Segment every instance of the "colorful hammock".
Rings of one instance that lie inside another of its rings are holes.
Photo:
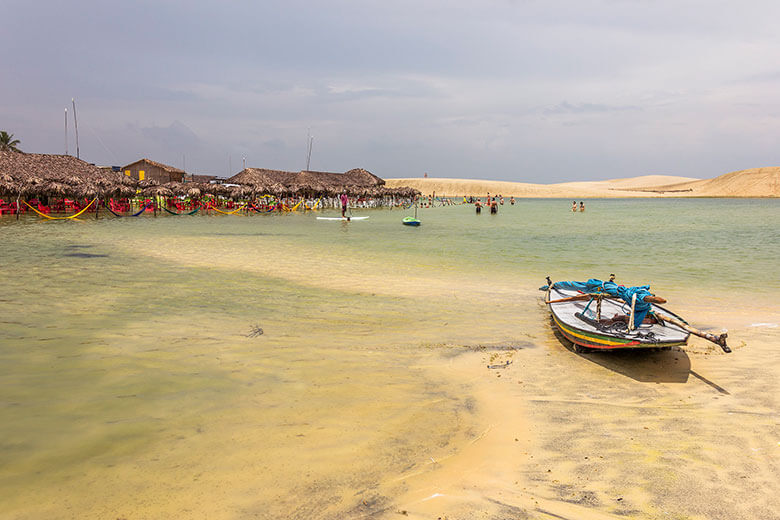
[[[107,210],[115,216],[119,218],[126,217],[137,217],[143,213],[149,206],[152,202],[149,202],[143,206],[137,213],[130,215],[121,215],[113,211],[110,207],[110,205],[105,206]]]
[[[273,206],[266,210],[262,210],[256,207],[256,205],[252,205],[248,207],[258,213],[268,213],[274,211],[276,208],[276,206]]]
[[[41,212],[35,208],[25,201],[23,202],[36,213],[41,216],[51,220],[59,220],[74,219],[84,213],[97,199],[97,197],[81,210],[77,213],[73,215],[65,217],[52,217]]]
[[[229,215],[234,214],[241,210],[245,208],[249,204],[244,204],[244,205],[232,211],[228,212],[223,211],[219,209],[214,206],[213,205],[209,207],[207,205],[207,209],[213,209],[218,212],[224,214]]]
[[[198,212],[200,208],[201,207],[198,207],[193,210],[189,212],[184,213],[180,213],[174,212],[167,208],[168,207],[163,207],[163,209],[167,212],[172,215],[179,216],[183,216],[192,215]]]

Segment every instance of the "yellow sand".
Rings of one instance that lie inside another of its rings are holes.
[[[387,179],[387,187],[408,186],[419,190],[426,195],[434,193],[443,196],[485,196],[485,194],[533,198],[570,198],[574,199],[591,198],[646,197],[780,197],[780,167],[762,167],[732,172],[715,178],[702,180],[693,178],[655,175],[597,181],[587,181],[552,184],[539,184],[472,179],[434,178],[403,178]]]

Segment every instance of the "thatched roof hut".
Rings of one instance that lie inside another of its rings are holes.
[[[253,187],[254,193],[293,194],[320,195],[334,195],[345,191],[350,195],[356,196],[361,195],[380,196],[389,195],[404,196],[402,192],[392,191],[384,191],[384,180],[361,168],[353,169],[343,173],[324,172],[305,170],[298,172],[253,168],[246,168],[225,182],[244,185]],[[411,196],[419,192],[412,190]]]
[[[0,191],[10,194],[26,196],[37,195],[84,197],[93,197],[99,195],[107,195],[128,196],[134,193],[134,182],[119,173],[98,168],[90,164],[68,155],[39,154],[15,152],[0,152]]]
[[[263,192],[278,195],[284,194],[290,191],[286,184],[280,181],[280,179],[290,180],[295,174],[291,172],[254,168],[246,168],[227,180],[226,183],[231,184],[238,184],[251,187],[255,192]]]

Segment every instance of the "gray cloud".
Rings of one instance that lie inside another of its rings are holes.
[[[74,96],[79,104],[79,121],[93,130],[81,133],[81,155],[96,163],[128,162],[144,156],[204,173],[236,170],[245,156],[251,165],[294,169],[304,166],[308,128],[316,135],[312,167],[341,171],[359,165],[383,175],[472,176],[543,182],[660,173],[707,176],[741,168],[779,163],[772,137],[780,132],[780,97],[775,56],[780,55],[780,37],[773,22],[780,16],[780,4],[763,0],[737,5],[730,2],[539,1],[346,1],[186,2],[179,0],[126,2],[76,0],[66,3],[47,1],[18,3],[0,19],[0,69],[7,72],[0,84],[0,126],[20,137],[26,150],[57,153],[63,150],[62,111]]]

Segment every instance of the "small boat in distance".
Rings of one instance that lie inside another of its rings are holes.
[[[659,305],[667,301],[649,292],[649,286],[627,287],[614,283],[614,275],[608,282],[592,278],[586,282],[567,281],[553,283],[548,276],[546,286],[539,288],[546,291],[545,302],[549,307],[555,326],[565,338],[572,342],[575,352],[585,352],[591,350],[658,348],[665,349],[686,344],[691,333],[718,344],[726,352],[732,352],[726,344],[727,333],[716,336],[696,329],[687,324],[684,319]]]
[[[407,216],[402,219],[402,223],[405,225],[410,226],[419,226],[421,225],[421,221],[417,218],[417,205],[415,202],[415,212],[414,217],[408,216]]]

